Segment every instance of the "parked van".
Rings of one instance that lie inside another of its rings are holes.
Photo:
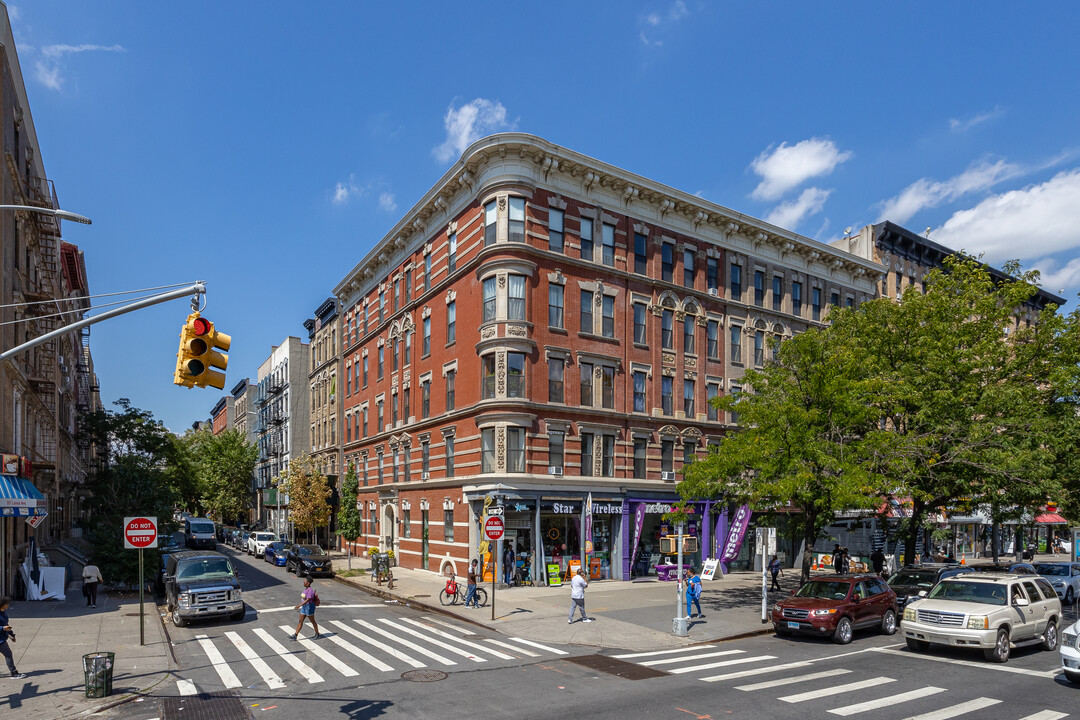
[[[227,616],[234,621],[244,618],[245,607],[236,573],[228,557],[218,552],[196,551],[184,551],[169,555],[165,565],[164,578],[167,608],[173,623],[177,627],[184,627],[190,620]],[[193,524],[201,519],[192,519]]]
[[[199,548],[204,547],[212,550],[216,548],[217,540],[215,522],[206,518],[189,518],[185,520],[185,543],[187,548]]]

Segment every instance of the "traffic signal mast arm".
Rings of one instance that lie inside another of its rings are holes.
[[[30,340],[0,354],[0,362],[52,339],[111,318],[172,300],[196,294],[205,294],[206,290],[204,283],[198,282],[191,286],[167,292],[144,299],[59,328],[46,334]]]

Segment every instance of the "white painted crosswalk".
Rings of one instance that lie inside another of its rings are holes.
[[[291,685],[324,683],[327,677],[376,679],[409,670],[431,667],[459,668],[459,663],[515,662],[569,654],[564,650],[521,638],[487,638],[447,621],[427,616],[416,619],[400,616],[382,617],[369,615],[364,618],[329,619],[320,624],[321,636],[316,640],[308,629],[294,641],[293,627],[286,625],[255,627],[236,626],[232,629],[196,634],[194,645],[203,661],[193,666],[207,668],[197,680],[187,673],[176,681],[177,694],[186,696],[224,688],[257,687],[272,690],[286,689]]]

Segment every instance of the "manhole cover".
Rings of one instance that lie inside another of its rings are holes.
[[[444,680],[448,677],[447,673],[442,671],[426,669],[408,671],[399,676],[403,679],[415,682],[432,682]]]
[[[232,692],[223,692],[219,693],[201,693],[196,695],[162,699],[160,720],[248,720],[251,715],[241,698]]]
[[[629,680],[639,680],[665,676],[669,673],[610,657],[599,655],[588,655],[564,659],[568,662],[580,665],[590,669],[620,677]]]

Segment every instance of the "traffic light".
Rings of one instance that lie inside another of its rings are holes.
[[[180,342],[174,379],[174,384],[190,387],[212,387],[223,390],[225,382],[225,372],[228,362],[228,356],[220,351],[227,351],[231,344],[231,337],[215,330],[213,323],[206,318],[202,318],[198,312],[194,312],[188,316],[180,334]]]

